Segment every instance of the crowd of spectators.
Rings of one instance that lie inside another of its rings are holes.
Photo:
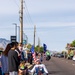
[[[31,72],[35,71],[33,70],[37,64],[38,61],[38,66],[39,65],[43,65],[42,66],[44,70],[44,72],[48,74],[48,72],[45,66],[46,65],[39,63],[43,61],[43,55],[41,52],[40,56],[39,60],[40,60],[39,62],[36,57],[36,61],[35,64],[34,62],[33,53],[32,55],[31,51],[27,50],[26,51],[22,43],[14,42],[7,44],[6,48],[5,49],[2,53],[2,55],[0,52],[0,75],[29,75],[29,72],[33,73]],[[26,64],[27,63],[33,64],[33,62],[35,65],[32,70],[29,70]],[[39,56],[37,52],[36,56],[37,54],[37,57]]]

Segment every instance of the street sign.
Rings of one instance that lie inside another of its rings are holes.
[[[25,44],[27,44],[27,40],[23,40],[23,44],[27,45]]]
[[[16,42],[16,36],[11,36],[10,39],[11,37],[11,42]]]

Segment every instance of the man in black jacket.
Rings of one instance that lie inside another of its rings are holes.
[[[18,45],[18,43],[14,42],[12,44],[12,48],[11,49],[8,53],[8,59],[9,71],[9,75],[18,75],[18,67],[20,63],[19,56],[18,58],[18,53],[15,51]]]

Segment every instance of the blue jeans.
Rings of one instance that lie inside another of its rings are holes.
[[[14,72],[9,72],[9,75],[18,75],[18,72],[12,71]]]
[[[34,75],[37,75],[37,73],[34,73]],[[41,74],[44,75],[46,75],[46,73]]]
[[[3,74],[2,70],[0,66],[0,75],[4,75],[4,72]]]

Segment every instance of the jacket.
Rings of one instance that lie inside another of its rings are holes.
[[[8,58],[9,68],[9,72],[16,71],[17,72],[18,71],[18,67],[20,63],[19,56],[18,58],[18,53],[14,50],[10,50],[8,53]]]
[[[1,58],[1,62],[2,70],[3,73],[8,73],[8,57],[2,54]]]

